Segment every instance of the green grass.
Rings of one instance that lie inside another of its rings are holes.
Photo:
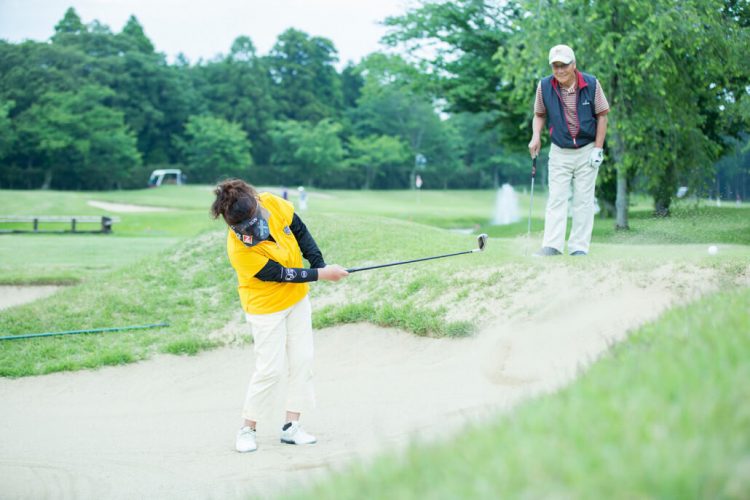
[[[138,361],[159,352],[192,354],[218,345],[208,336],[239,312],[234,274],[226,259],[222,224],[207,217],[212,192],[208,186],[170,187],[130,192],[87,193],[2,191],[0,213],[38,213],[53,214],[102,213],[86,203],[89,199],[173,208],[167,213],[125,213],[113,235],[0,235],[0,284],[77,284],[34,303],[13,308],[0,314],[0,335],[10,335],[124,326],[170,321],[171,327],[152,331],[41,339],[0,343],[0,376],[20,376]],[[522,283],[541,270],[540,263],[529,262],[528,256],[538,244],[536,233],[531,240],[524,237],[494,238],[484,253],[358,273],[340,283],[317,282],[310,293],[317,305],[313,317],[317,328],[356,320],[401,328],[423,336],[468,336],[489,313],[484,304],[487,297],[507,302]],[[485,220],[494,205],[494,192],[411,192],[312,191],[309,211],[301,213],[330,262],[352,267],[405,260],[475,248],[475,236],[444,230],[471,220]],[[634,218],[632,242],[601,243],[595,238],[596,252],[579,266],[600,269],[615,261],[638,269],[675,259],[717,269],[731,284],[748,264],[748,249],[735,234],[742,231],[744,209],[726,208],[680,213],[668,222]],[[697,240],[694,220],[704,227],[701,217],[711,217],[710,230],[724,236],[719,257],[708,257],[703,244],[648,244],[666,231],[657,225],[680,223]],[[639,228],[652,236],[639,236]]]
[[[535,399],[486,425],[471,429],[445,444],[413,446],[404,453],[383,455],[370,464],[353,466],[296,498],[591,498],[747,498],[750,486],[750,288],[721,293],[667,313],[657,321],[640,329],[626,342],[617,346],[584,374],[576,383],[552,396]]]
[[[733,206],[722,207],[681,204],[673,208],[671,216],[664,218],[654,218],[650,210],[633,211],[630,215],[630,231],[615,231],[612,224],[604,224],[597,220],[593,237],[597,241],[619,244],[647,244],[651,243],[666,244],[722,243],[731,244],[750,245],[750,205],[744,205],[738,208]]]
[[[538,398],[482,427],[463,432],[456,442],[425,447],[415,446],[404,453],[376,458],[371,465],[357,465],[306,493],[302,497],[501,498],[746,498],[750,483],[750,288],[724,292],[668,313],[615,348],[571,386],[550,397]],[[47,298],[1,311],[0,336],[170,322],[166,328],[0,341],[0,376],[16,377],[131,363],[160,353],[191,355],[224,344],[215,333],[240,316],[235,277],[225,254],[225,228],[207,215],[212,193],[209,186],[169,186],[159,189],[124,192],[82,193],[0,191],[0,214],[106,214],[87,204],[88,199],[171,208],[170,212],[121,214],[113,235],[0,235],[0,284],[74,284]],[[526,283],[549,271],[552,262],[527,257],[540,244],[545,200],[541,190],[535,193],[532,238],[526,238],[527,195],[520,192],[522,222],[507,226],[489,226],[495,195],[493,191],[394,191],[310,191],[310,210],[300,213],[330,262],[352,267],[391,262],[472,249],[481,230],[493,236],[485,252],[353,274],[339,283],[320,282],[312,285],[315,328],[364,321],[436,337],[469,336],[496,307],[505,307]],[[646,199],[634,197],[630,232],[614,232],[611,220],[596,219],[592,256],[576,260],[565,258],[554,264],[604,277],[613,266],[651,281],[650,271],[668,266],[675,273],[709,270],[725,291],[747,281],[750,265],[750,207],[675,205],[672,218],[653,219]],[[718,256],[707,255],[706,244],[719,244]]]
[[[78,285],[66,288],[50,297],[10,309],[0,316],[0,332],[9,335],[129,326],[167,321],[171,326],[167,328],[129,332],[42,338],[0,342],[0,376],[22,376],[106,365],[114,362],[123,363],[144,359],[157,352],[193,354],[217,344],[207,339],[207,334],[223,326],[238,308],[234,276],[223,251],[224,233],[210,232],[186,245],[181,245],[137,262],[100,275]]]
[[[328,306],[319,311],[315,317],[314,328],[323,328],[341,324],[360,322],[367,322],[381,326],[399,328],[423,336],[431,334],[435,336],[459,337],[470,335],[474,330],[474,325],[467,321],[444,322],[436,313],[443,315],[445,311],[415,308],[410,306],[395,306],[391,304],[385,304],[379,307],[368,302],[364,303],[350,303],[339,307]]]
[[[496,191],[339,191],[311,192],[309,202],[310,210],[319,213],[340,213],[381,216],[414,222],[445,229],[461,229],[487,233],[493,237],[510,238],[527,235],[530,196],[525,188],[518,188],[520,222],[500,226],[492,225],[496,195]],[[651,199],[640,195],[632,195],[629,213],[630,231],[615,231],[613,219],[595,218],[594,243],[612,243],[624,245],[642,244],[724,243],[750,245],[750,204],[746,203],[738,207],[733,204],[726,204],[722,207],[711,206],[706,202],[685,201],[679,200],[674,203],[671,217],[657,218],[652,216],[653,208]],[[546,196],[544,189],[536,186],[531,221],[531,230],[534,237],[540,239],[543,231]]]
[[[79,235],[15,234],[13,235],[0,235],[0,284],[70,284],[86,280],[121,267],[132,266],[137,271],[141,260],[175,245],[180,239],[176,237],[121,237],[85,234]]]
[[[211,229],[220,229],[220,223],[209,218],[208,210],[211,200],[211,192],[207,186],[194,186],[188,187],[169,186],[159,189],[132,191],[95,192],[17,191],[0,190],[0,215],[114,215],[121,220],[114,224],[113,234],[0,234],[0,284],[10,285],[27,284],[68,284],[84,281],[124,266],[138,266],[139,261],[174,246],[183,239],[193,237]],[[104,210],[88,205],[89,200],[103,201],[170,208],[170,212],[121,213]],[[39,226],[46,230],[69,229],[69,224],[46,223]],[[18,228],[27,230],[32,228],[30,223],[9,225],[3,224],[2,229]]]

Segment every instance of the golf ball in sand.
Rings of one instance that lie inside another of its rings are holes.
[[[716,255],[718,252],[718,248],[716,245],[712,245],[708,247],[708,253],[711,255]]]

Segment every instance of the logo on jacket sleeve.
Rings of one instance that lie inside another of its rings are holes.
[[[288,235],[290,235],[292,234],[291,230],[289,226],[285,226],[283,229],[284,233]]]
[[[285,280],[287,281],[291,281],[295,279],[297,275],[296,270],[288,268],[286,270]]]

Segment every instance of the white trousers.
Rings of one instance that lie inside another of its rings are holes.
[[[546,210],[543,246],[551,247],[563,253],[567,226],[568,206],[572,188],[572,226],[568,241],[568,254],[579,250],[588,253],[592,234],[595,206],[594,194],[598,168],[589,165],[589,158],[595,143],[591,143],[578,149],[561,148],[553,144],[550,151],[548,180],[549,192]]]
[[[255,368],[249,385],[243,410],[243,418],[258,422],[258,417],[274,405],[276,395],[275,390],[284,374],[284,370],[288,369],[288,383],[286,405],[286,410],[292,412],[301,412],[315,406],[315,398],[312,380],[314,351],[313,346],[312,314],[309,295],[299,302],[283,311],[269,314],[246,314],[247,320],[250,324],[254,340],[254,350],[256,359]]]

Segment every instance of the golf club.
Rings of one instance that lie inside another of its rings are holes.
[[[410,260],[378,265],[356,268],[347,269],[348,273],[393,266],[400,265],[429,260],[455,256],[471,253],[482,252],[487,244],[487,234],[480,234],[477,239],[478,248],[471,250],[448,254],[422,258]]]
[[[527,238],[530,238],[531,228],[531,219],[533,203],[534,183],[535,179],[536,165],[536,155],[532,160],[531,184],[530,199],[529,211],[528,224]]]

